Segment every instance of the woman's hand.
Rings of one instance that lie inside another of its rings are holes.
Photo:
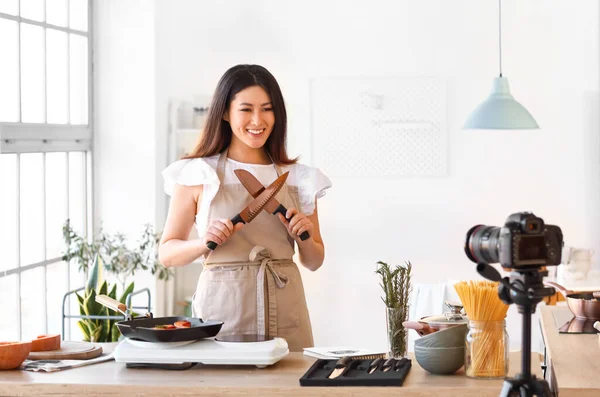
[[[298,242],[301,242],[300,235],[306,231],[312,238],[314,226],[313,223],[306,215],[301,213],[295,208],[289,208],[286,214],[287,219],[290,219],[289,222],[280,214],[277,214],[280,220],[286,227],[291,237]]]
[[[234,226],[230,219],[226,218],[222,218],[224,219],[213,220],[208,226],[205,234],[203,240],[204,245],[208,244],[208,242],[212,241],[219,245],[223,245],[234,233],[242,228],[244,224],[243,223],[239,223]]]

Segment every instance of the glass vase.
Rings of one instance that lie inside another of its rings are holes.
[[[388,355],[389,358],[402,358],[407,356],[408,339],[407,329],[401,324],[405,321],[407,321],[408,311],[403,308],[392,308],[386,307],[386,314],[387,339]]]
[[[466,337],[465,366],[465,370],[468,377],[472,378],[487,379],[500,379],[504,378],[508,375],[509,365],[509,339],[504,320],[496,321],[475,321],[471,320],[469,323],[469,331]]]

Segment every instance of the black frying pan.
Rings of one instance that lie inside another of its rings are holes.
[[[134,318],[127,313],[125,305],[105,295],[96,295],[96,301],[109,308],[120,312],[127,316],[128,320],[116,322],[116,324],[122,335],[128,338],[151,342],[171,342],[196,340],[216,336],[224,323],[221,321],[210,320],[206,322],[199,318],[193,318],[180,316],[166,317],[160,317],[154,318],[150,312],[148,317],[140,317]],[[164,329],[156,329],[155,326],[173,324],[177,321],[189,321],[192,327],[186,328]]]

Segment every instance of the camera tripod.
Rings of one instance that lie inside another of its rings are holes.
[[[552,296],[555,292],[553,288],[543,286],[543,277],[547,275],[548,271],[540,271],[536,268],[530,269],[516,270],[510,273],[510,277],[502,277],[496,269],[488,264],[478,262],[477,270],[482,276],[492,281],[500,282],[498,293],[501,300],[508,305],[515,303],[523,317],[522,328],[522,364],[521,373],[517,374],[515,378],[506,378],[500,393],[500,397],[518,396],[523,397],[537,396],[542,397],[553,397],[552,393],[547,382],[543,379],[537,379],[535,375],[531,375],[531,318],[537,304],[546,296]]]

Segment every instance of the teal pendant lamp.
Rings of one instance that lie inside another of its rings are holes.
[[[539,127],[532,115],[517,101],[513,97],[510,92],[507,78],[502,76],[501,31],[501,0],[499,0],[499,76],[494,79],[491,92],[488,98],[477,107],[470,115],[463,128],[468,129],[538,129]]]

